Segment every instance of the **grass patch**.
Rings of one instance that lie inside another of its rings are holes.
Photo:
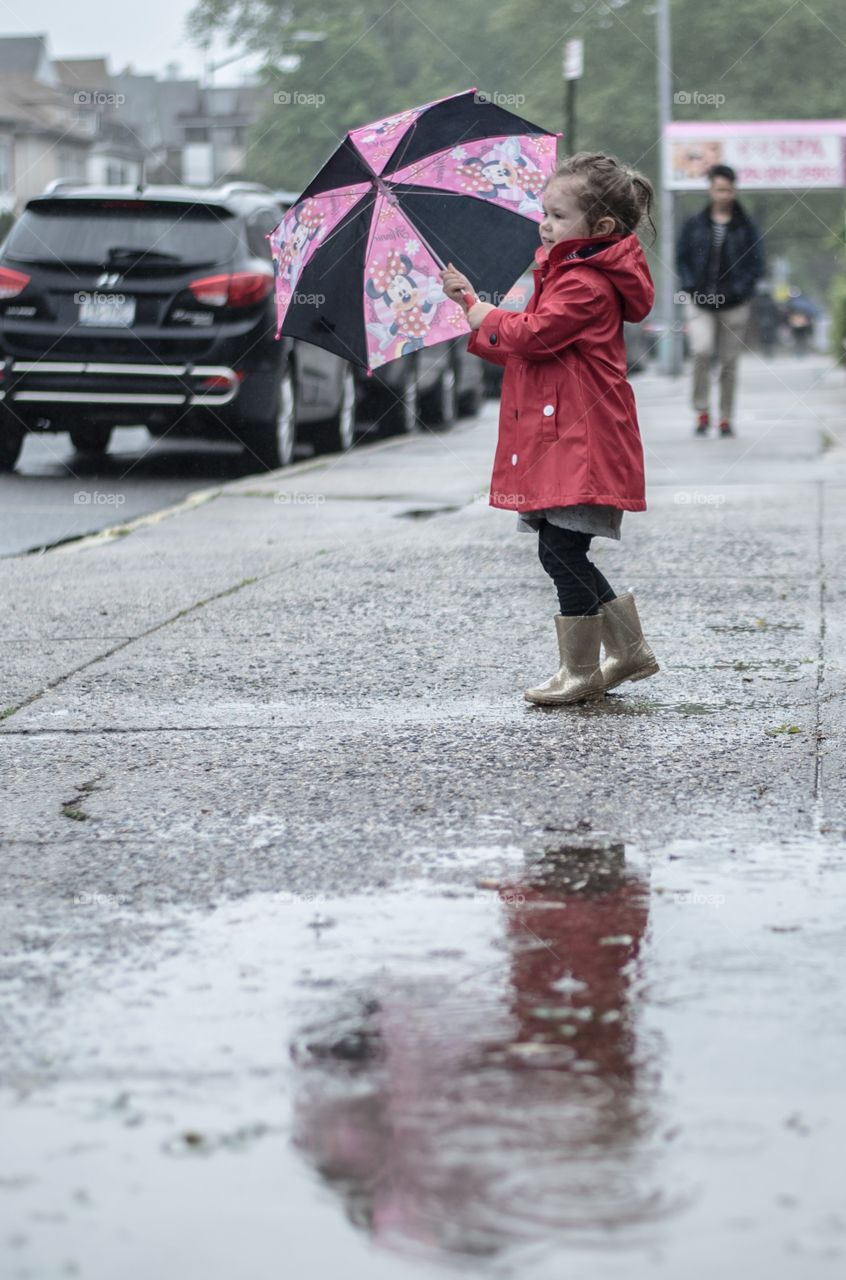
[[[76,807],[72,801],[62,805],[62,815],[72,820],[79,821],[87,820],[88,816],[84,811]]]

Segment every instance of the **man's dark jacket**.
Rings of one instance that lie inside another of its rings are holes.
[[[685,221],[677,244],[676,267],[682,289],[691,295],[698,306],[713,310],[734,306],[746,301],[754,294],[756,282],[765,274],[763,242],[757,224],[745,211],[739,201],[735,200],[723,243],[717,272],[709,280],[709,263],[711,248],[710,204]]]

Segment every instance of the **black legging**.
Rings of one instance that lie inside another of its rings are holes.
[[[554,583],[559,597],[560,614],[571,616],[596,615],[601,604],[615,598],[616,594],[600,571],[587,557],[592,535],[558,527],[543,518],[539,531],[538,551],[541,564]]]

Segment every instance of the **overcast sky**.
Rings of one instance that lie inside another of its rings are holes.
[[[110,0],[0,0],[0,35],[47,34],[50,54],[55,57],[107,56],[112,71],[122,70],[129,62],[135,72],[162,72],[168,62],[179,62],[182,75],[198,75],[202,71],[204,55],[189,42],[184,34],[185,20],[193,5],[193,0],[136,0],[125,7]],[[215,83],[222,84],[235,81],[254,65],[254,60],[245,59],[215,73]],[[213,60],[220,61],[236,51],[217,41],[212,53]]]

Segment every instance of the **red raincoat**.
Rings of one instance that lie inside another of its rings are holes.
[[[490,311],[468,342],[468,351],[504,367],[498,436],[489,501],[494,506],[526,512],[543,508],[579,504],[606,505],[634,511],[646,509],[642,450],[633,391],[628,381],[623,321],[640,321],[650,312],[655,290],[643,250],[635,234],[603,237],[604,248],[589,257],[566,260],[570,253],[599,243],[596,238],[570,239],[536,251],[535,290],[524,312]]]

